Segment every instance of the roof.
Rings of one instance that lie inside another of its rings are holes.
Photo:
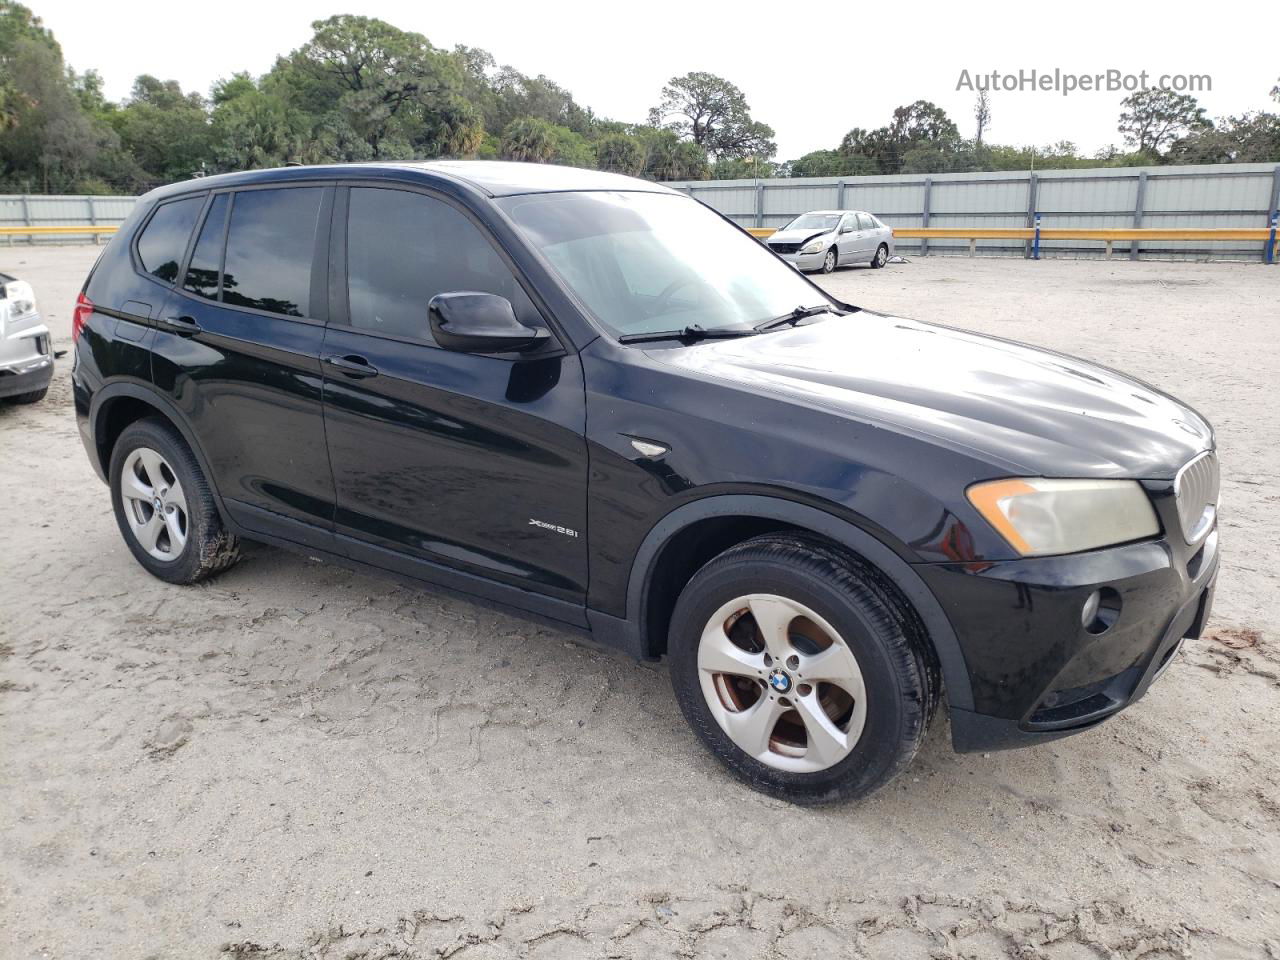
[[[547,164],[492,161],[441,160],[421,162],[376,162],[284,167],[216,175],[159,188],[156,194],[165,195],[197,189],[210,189],[268,182],[284,182],[324,177],[359,177],[363,175],[381,179],[400,171],[431,175],[420,179],[442,178],[467,185],[491,197],[548,192],[591,191],[637,191],[673,194],[679,192],[658,183],[607,172]]]

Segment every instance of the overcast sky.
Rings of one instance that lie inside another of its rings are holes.
[[[481,0],[468,2],[224,0],[198,5],[121,0],[101,5],[74,0],[26,0],[53,30],[71,66],[100,71],[111,99],[125,98],[135,75],[146,72],[207,93],[213,81],[237,71],[266,72],[276,57],[307,41],[312,20],[335,13],[368,14],[424,35],[436,46],[477,45],[529,75],[543,73],[569,89],[579,102],[612,119],[642,121],[668,78],[697,69],[720,74],[743,88],[755,117],[775,127],[780,161],[836,145],[849,128],[881,126],[899,104],[927,98],[944,107],[965,136],[973,136],[973,92],[955,90],[962,71],[1015,73],[1021,69],[1089,74],[1114,69],[1133,74],[1209,74],[1213,91],[1197,95],[1212,116],[1277,107],[1267,95],[1280,73],[1276,45],[1280,15],[1272,1],[1211,7],[1201,3],[939,3],[811,2],[671,4]],[[1121,140],[1115,129],[1122,92],[995,92],[989,142],[1040,145],[1067,139],[1089,152]]]

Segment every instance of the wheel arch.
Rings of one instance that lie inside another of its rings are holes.
[[[110,482],[110,462],[115,443],[123,431],[131,424],[147,417],[159,416],[176,429],[196,459],[208,485],[220,515],[225,523],[228,518],[205,454],[185,416],[171,400],[146,386],[132,382],[119,382],[102,387],[94,395],[89,413],[95,452],[102,475]]]
[[[661,591],[670,589],[661,576],[664,564],[684,555],[687,565],[713,549],[712,556],[740,541],[768,532],[791,529],[814,534],[858,555],[881,573],[916,611],[939,661],[950,706],[962,709],[972,709],[972,690],[964,657],[953,629],[936,597],[907,561],[877,537],[853,523],[809,505],[770,496],[727,494],[703,498],[674,509],[653,527],[640,546],[633,561],[626,597],[626,620],[641,656],[655,656],[663,651],[665,636],[655,643],[654,631],[664,632],[665,621],[653,622],[664,604],[667,618],[676,597],[662,595]],[[702,551],[682,550],[692,531],[709,532],[709,543],[698,536]]]

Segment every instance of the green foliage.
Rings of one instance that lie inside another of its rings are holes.
[[[550,162],[555,152],[555,141],[552,124],[543,119],[535,117],[523,117],[510,122],[503,132],[501,143],[501,157],[509,160],[542,163]]]
[[[323,137],[344,153],[339,159],[403,159],[415,156],[415,146],[475,147],[480,124],[477,111],[459,108],[464,75],[457,57],[432,46],[421,34],[403,31],[381,20],[344,14],[313,23],[314,37],[291,55],[277,62],[272,77],[289,90],[292,105],[315,118],[316,137]]]
[[[93,108],[100,97],[100,84],[92,73],[79,78],[65,68],[59,45],[28,8],[16,3],[0,2],[0,127],[5,131],[0,141],[0,179],[28,190],[79,191],[104,170],[128,176],[133,171],[114,131]]]
[[[692,180],[705,179],[710,172],[705,151],[695,143],[681,140],[673,131],[644,127],[636,133],[643,144],[644,156],[642,175],[655,180]]]
[[[161,81],[148,75],[141,75],[135,82],[130,100],[120,109],[110,114],[110,121],[123,147],[143,169],[160,179],[169,180],[185,179],[201,172],[212,145],[209,120],[205,102],[199,94],[183,92],[176,81]]]
[[[595,146],[596,166],[602,170],[629,175],[638,175],[642,172],[645,161],[645,152],[641,140],[634,136],[619,132],[605,134],[596,141]]]
[[[949,118],[943,109],[928,101],[918,100],[911,104],[896,108],[888,125],[869,131],[861,128],[851,129],[841,141],[838,152],[851,161],[851,166],[864,173],[941,172],[953,169],[961,162],[960,154],[962,143],[957,126]],[[875,169],[867,169],[868,162]]]
[[[1168,161],[1176,163],[1192,163],[1271,162],[1280,161],[1280,115],[1262,112],[1252,112],[1236,117],[1223,118],[1213,125],[1200,128],[1172,144],[1167,155]]]

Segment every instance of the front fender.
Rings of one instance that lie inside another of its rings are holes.
[[[648,655],[646,613],[649,590],[662,549],[677,533],[704,519],[727,516],[772,520],[815,533],[841,544],[874,566],[897,587],[913,606],[929,634],[943,673],[949,705],[961,709],[971,709],[974,701],[965,660],[952,626],[935,596],[911,566],[890,547],[857,525],[811,506],[784,499],[758,495],[728,494],[705,497],[675,508],[654,525],[635,554],[628,582],[625,621],[588,609],[588,617],[594,632],[608,632],[623,639],[617,645],[641,656]]]

